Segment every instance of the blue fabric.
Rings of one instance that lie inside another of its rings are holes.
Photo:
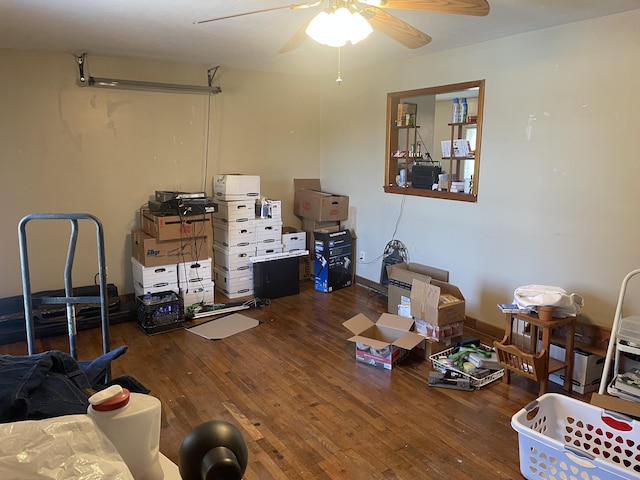
[[[117,379],[106,384],[100,383],[103,379],[111,361],[125,353],[128,347],[122,346],[90,362],[78,362],[69,355],[60,351],[51,351],[29,356],[0,355],[0,423],[15,421],[48,418],[56,416],[86,413],[89,404],[87,399],[94,391],[102,389],[109,385],[119,383]],[[125,387],[133,391],[148,393],[148,389],[131,377],[123,376]]]
[[[111,362],[122,355],[127,351],[128,346],[121,346],[91,361],[82,361],[78,362],[80,366],[87,376],[92,387],[97,389],[100,385],[102,380],[104,380],[106,373]]]

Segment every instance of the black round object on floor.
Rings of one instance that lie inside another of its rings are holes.
[[[198,426],[186,436],[181,446],[179,454],[179,471],[183,480],[241,480],[247,466],[248,453],[245,441],[239,430],[232,424],[222,421],[209,421]]]

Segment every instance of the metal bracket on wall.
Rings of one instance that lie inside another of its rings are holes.
[[[218,86],[212,86],[213,79],[218,68],[211,69],[207,72],[208,80],[208,86],[191,85],[129,80],[90,76],[85,74],[85,65],[87,61],[87,54],[85,53],[77,57],[79,71],[79,81],[80,86],[85,86],[134,90],[155,91],[182,93],[213,94],[221,93],[222,89]]]

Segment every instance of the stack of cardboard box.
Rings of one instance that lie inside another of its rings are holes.
[[[209,238],[212,234],[212,220],[210,214],[200,214],[188,216],[168,215],[157,215],[144,208],[140,212],[140,222],[143,230],[132,230],[132,266],[135,292],[137,296],[164,291],[172,291],[182,294],[184,307],[197,303],[212,304],[214,300],[214,288],[211,272],[212,261],[209,248]]]
[[[424,352],[425,358],[451,347],[454,343],[462,338],[465,315],[465,298],[457,287],[449,283],[449,273],[444,270],[414,263],[402,263],[388,266],[387,270],[389,279],[388,294],[388,312],[413,318],[415,332],[423,336],[426,340],[419,346]]]
[[[260,177],[251,175],[215,175],[213,179],[213,189],[217,210],[213,215],[214,219],[214,276],[216,289],[231,299],[253,295],[253,272],[250,258],[257,255],[257,230],[255,211],[256,200],[260,199]]]
[[[328,292],[351,285],[353,281],[354,268],[353,255],[355,238],[350,230],[341,228],[341,221],[348,219],[349,207],[349,197],[321,191],[320,179],[294,179],[295,196],[294,203],[294,213],[301,219],[302,229],[306,234],[307,244],[313,263],[314,288],[319,291]]]

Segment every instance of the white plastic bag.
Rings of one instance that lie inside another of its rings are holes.
[[[537,309],[538,306],[551,306],[555,307],[553,315],[560,318],[571,317],[576,316],[584,305],[584,301],[582,297],[574,292],[570,294],[565,290],[559,287],[542,285],[527,285],[516,288],[514,295],[514,302],[522,308],[526,308]]]
[[[20,479],[39,480],[51,479],[62,480],[134,480],[130,471],[114,446],[88,415],[68,415],[42,420],[30,420],[4,424],[0,424],[0,477],[4,480],[16,480]]]

